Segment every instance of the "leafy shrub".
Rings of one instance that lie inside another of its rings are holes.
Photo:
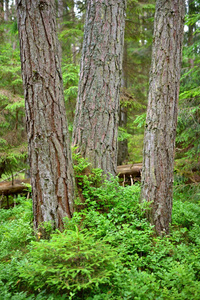
[[[34,239],[32,226],[32,204],[31,200],[27,200],[23,197],[18,197],[15,201],[19,204],[12,208],[7,210],[5,209],[0,209],[0,220],[1,224],[0,229],[0,290],[0,299],[24,299],[21,293],[15,297],[11,297],[13,291],[17,290],[20,282],[18,273],[17,268],[17,262],[22,258],[24,253],[26,250],[26,245],[33,239]]]
[[[17,250],[12,258],[13,259],[7,259],[5,262],[5,256],[4,258],[4,262],[3,259],[0,263],[0,299],[10,299],[12,294],[18,290],[18,287],[20,282],[19,278],[19,274],[17,270],[17,262],[20,257],[22,257],[23,253],[21,251]]]
[[[13,208],[8,210],[2,209],[0,211],[0,218],[1,222],[0,231],[0,240],[1,244],[0,251],[0,259],[7,259],[11,257],[13,251],[15,251],[20,248],[25,247],[28,242],[33,239],[33,230],[30,225],[32,221],[32,202],[22,197],[18,197],[16,201],[22,205],[18,205]]]
[[[98,285],[107,281],[114,271],[114,262],[117,260],[115,251],[103,240],[95,241],[93,237],[89,234],[81,232],[80,233],[77,227],[75,231],[69,229],[62,233],[58,232],[52,235],[51,241],[42,240],[39,242],[32,242],[30,246],[30,252],[27,254],[25,259],[19,263],[19,267],[20,277],[29,285],[36,290],[40,289],[49,288],[49,290],[57,290],[72,291],[91,289],[94,285]]]
[[[0,266],[0,299],[50,299],[89,300],[154,299],[165,300],[188,299],[199,300],[200,288],[200,249],[199,244],[200,228],[199,217],[200,208],[197,202],[184,201],[186,194],[182,191],[175,189],[172,219],[171,234],[162,238],[156,237],[153,228],[145,218],[145,211],[149,206],[139,202],[140,188],[138,184],[125,188],[120,186],[117,179],[103,180],[101,170],[95,169],[88,176],[83,172],[88,163],[83,160],[77,167],[81,192],[84,200],[74,214],[72,219],[65,219],[65,229],[63,233],[57,232],[50,235],[50,240],[30,241],[35,239],[31,236],[31,203],[24,200],[20,205],[10,210],[0,210],[3,228],[9,233],[8,228],[18,224],[19,243],[15,232],[16,226],[10,232],[11,236],[3,234],[5,243],[3,249],[7,246],[11,251],[3,254]],[[43,224],[48,230],[48,224]],[[22,228],[24,223],[27,229]]]
[[[195,224],[196,224],[200,225],[200,207],[198,204],[187,202],[183,202],[179,200],[175,200],[173,204],[172,224],[177,225],[183,227],[187,227],[185,228],[189,229]]]

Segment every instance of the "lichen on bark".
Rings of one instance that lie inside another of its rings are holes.
[[[120,80],[122,69],[123,46],[124,38],[125,14],[126,0],[117,1],[111,0],[99,0],[97,1],[87,1],[87,7],[83,48],[80,71],[80,77],[73,135],[73,144],[78,146],[78,151],[91,162],[92,167],[102,168],[105,174],[110,173],[116,175],[117,159],[117,147],[119,98]]]
[[[154,39],[152,53],[152,61],[150,77],[148,103],[144,143],[143,163],[142,174],[142,185],[141,200],[152,202],[151,207],[147,214],[150,221],[155,225],[155,229],[158,234],[169,233],[169,225],[171,220],[173,189],[173,172],[174,162],[175,142],[177,121],[178,103],[180,79],[183,33],[185,0],[158,0],[156,6],[156,10],[154,22]]]
[[[34,221],[35,228],[37,229],[41,222],[51,222],[54,228],[63,228],[63,217],[71,217],[73,213],[74,184],[72,163],[65,109],[63,92],[63,88],[59,52],[59,46],[56,31],[55,2],[53,0],[45,1],[17,0],[18,24],[20,44],[21,65],[24,90],[26,114],[26,124],[28,136],[29,160],[30,160]]]

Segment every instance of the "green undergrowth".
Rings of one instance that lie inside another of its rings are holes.
[[[82,167],[78,166],[76,170],[83,196],[76,199],[76,212],[71,220],[65,219],[65,229],[62,233],[58,231],[52,232],[49,239],[36,239],[33,234],[32,221],[31,201],[22,198],[18,199],[19,204],[10,210],[0,209],[0,216],[1,223],[0,232],[0,299],[38,299],[62,299],[87,300],[150,299],[199,300],[200,290],[200,202],[184,200],[184,190],[175,188],[171,230],[171,234],[162,238],[156,236],[153,228],[145,218],[144,213],[148,207],[139,203],[140,188],[138,184],[124,188],[118,184],[117,178],[102,181],[101,170],[95,170],[89,175],[81,175]]]

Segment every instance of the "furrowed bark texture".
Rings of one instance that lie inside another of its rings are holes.
[[[73,211],[73,172],[67,125],[65,111],[62,80],[60,62],[58,55],[58,42],[56,32],[56,22],[54,6],[54,1],[26,0],[17,0],[19,37],[20,39],[21,61],[22,73],[24,88],[29,155],[31,170],[31,178],[33,202],[34,222],[36,230],[41,222],[50,220],[55,228],[63,229],[63,217],[67,216],[71,218]]]
[[[73,140],[73,144],[78,146],[78,151],[91,162],[92,167],[102,168],[105,173],[116,174],[117,160],[117,147],[119,96],[121,74],[122,70],[123,47],[124,37],[125,15],[126,0],[92,0],[87,2],[87,7],[82,57],[80,71],[80,77],[78,95],[74,125]]]
[[[184,0],[157,0],[154,24],[154,40],[152,54],[152,64],[151,68],[147,115],[144,142],[144,156],[142,172],[142,187],[141,200],[152,201],[151,209],[148,214],[149,220],[155,225],[155,229],[158,234],[169,233],[169,224],[171,220],[173,189],[173,173],[174,161],[175,143],[177,120],[177,111],[179,91],[183,35],[184,15],[185,5]]]

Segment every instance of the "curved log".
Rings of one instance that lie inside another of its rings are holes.
[[[4,195],[4,196],[16,194],[24,192],[26,192],[27,188],[27,186],[23,184],[27,183],[30,184],[30,179],[24,179],[22,180],[14,180],[14,182],[12,185],[12,181],[6,182],[0,182],[0,195]]]
[[[12,181],[7,182],[0,182],[0,195],[4,195],[5,196],[17,194],[26,192],[27,188],[24,184],[26,183],[30,184],[30,179],[24,179],[22,180],[14,180],[14,184],[12,184]],[[123,165],[117,166],[117,173],[120,178],[124,178],[124,176],[130,178],[135,178],[136,182],[138,180],[140,180],[141,175],[142,163],[139,163],[135,164]]]
[[[132,177],[141,177],[142,163],[138,163],[136,164],[122,165],[117,167],[117,173],[119,177],[129,176],[132,175]]]

